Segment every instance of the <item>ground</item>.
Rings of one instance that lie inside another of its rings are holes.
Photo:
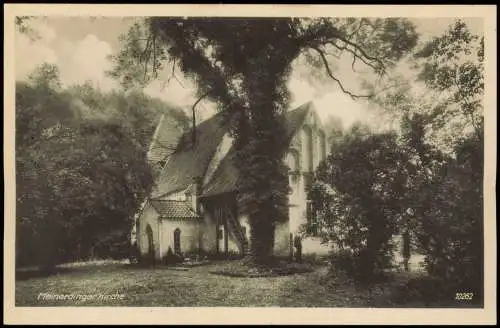
[[[383,288],[378,287],[373,290],[371,299],[367,290],[362,288],[357,288],[340,276],[336,278],[329,275],[326,265],[315,265],[312,272],[276,277],[253,278],[228,277],[210,273],[229,264],[228,262],[215,262],[206,265],[194,267],[172,267],[140,268],[121,263],[104,263],[92,265],[73,266],[66,271],[46,277],[18,277],[16,284],[16,306],[144,306],[169,306],[180,307],[184,306],[265,307],[393,307],[389,295],[393,287],[404,280],[403,275]],[[125,298],[112,300],[88,300],[84,301],[66,300],[48,300],[40,293],[87,295],[111,295],[122,294]],[[419,304],[410,304],[406,306],[419,306]]]

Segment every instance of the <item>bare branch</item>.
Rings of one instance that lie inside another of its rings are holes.
[[[326,58],[325,55],[322,50],[316,47],[310,47],[313,49],[318,52],[322,60],[328,75],[336,82],[344,93],[348,94],[351,98],[355,99],[362,98],[369,98],[373,96],[374,95],[357,95],[345,89],[339,79],[334,76],[332,71]]]
[[[385,65],[381,59],[368,55],[360,46],[353,42],[341,36],[336,37],[343,42],[351,46],[358,51],[362,56],[371,61],[373,61],[377,62],[380,66],[382,68],[383,68],[385,72]]]
[[[364,63],[366,65],[370,67],[374,70],[377,70],[377,68],[374,64],[370,62],[365,58],[359,54],[357,53],[356,49],[351,49],[344,46],[340,46],[333,42],[328,42],[325,44],[329,44],[335,47],[341,51],[346,51],[352,54],[354,58],[354,60],[358,59]]]
[[[193,146],[195,145],[196,141],[196,114],[195,110],[198,103],[209,95],[209,92],[206,92],[198,98],[192,107],[192,126],[193,124],[192,131],[192,136]]]
[[[353,56],[352,67],[353,72],[357,72],[355,68],[355,65],[357,56]]]

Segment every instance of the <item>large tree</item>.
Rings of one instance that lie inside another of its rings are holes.
[[[234,136],[240,170],[245,179],[239,187],[239,201],[243,210],[249,213],[251,232],[251,258],[256,262],[266,261],[272,254],[275,222],[287,218],[287,172],[282,160],[285,149],[284,113],[288,110],[290,94],[287,85],[294,62],[300,57],[305,58],[313,70],[322,69],[343,91],[356,98],[370,95],[358,95],[346,88],[335,74],[332,63],[339,55],[346,54],[352,56],[354,66],[355,62],[362,63],[378,74],[383,74],[387,68],[393,65],[416,44],[417,36],[413,25],[405,19],[395,18],[380,19],[352,18],[220,18],[197,17],[179,18],[151,17],[133,26],[125,37],[123,49],[114,59],[116,65],[112,75],[120,79],[124,86],[129,86],[142,77],[154,78],[168,60],[174,62],[173,69],[178,66],[184,75],[195,83],[197,96],[213,101],[229,122]]]

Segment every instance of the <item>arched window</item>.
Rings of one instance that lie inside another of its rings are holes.
[[[174,231],[174,253],[176,254],[180,254],[181,252],[181,247],[180,238],[181,230],[178,228],[177,227]]]

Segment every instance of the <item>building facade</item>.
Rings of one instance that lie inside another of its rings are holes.
[[[195,130],[197,139],[192,140],[192,130],[181,136],[174,151],[163,164],[156,186],[137,214],[132,239],[136,241],[142,255],[153,254],[158,260],[166,255],[169,249],[174,253],[186,254],[193,253],[213,253],[217,254],[246,253],[249,247],[250,228],[247,215],[238,209],[236,199],[238,182],[245,178],[240,176],[235,161],[235,154],[232,150],[233,139],[219,114],[198,125]],[[328,146],[324,129],[313,105],[309,102],[287,113],[286,124],[288,142],[288,150],[284,159],[289,168],[289,180],[291,191],[289,198],[289,216],[287,221],[277,224],[275,234],[274,254],[284,256],[290,255],[295,237],[301,235],[301,228],[307,222],[310,205],[307,199],[306,187],[312,180],[314,172],[320,162],[327,156]],[[327,253],[329,248],[314,237],[302,238],[302,253]]]

